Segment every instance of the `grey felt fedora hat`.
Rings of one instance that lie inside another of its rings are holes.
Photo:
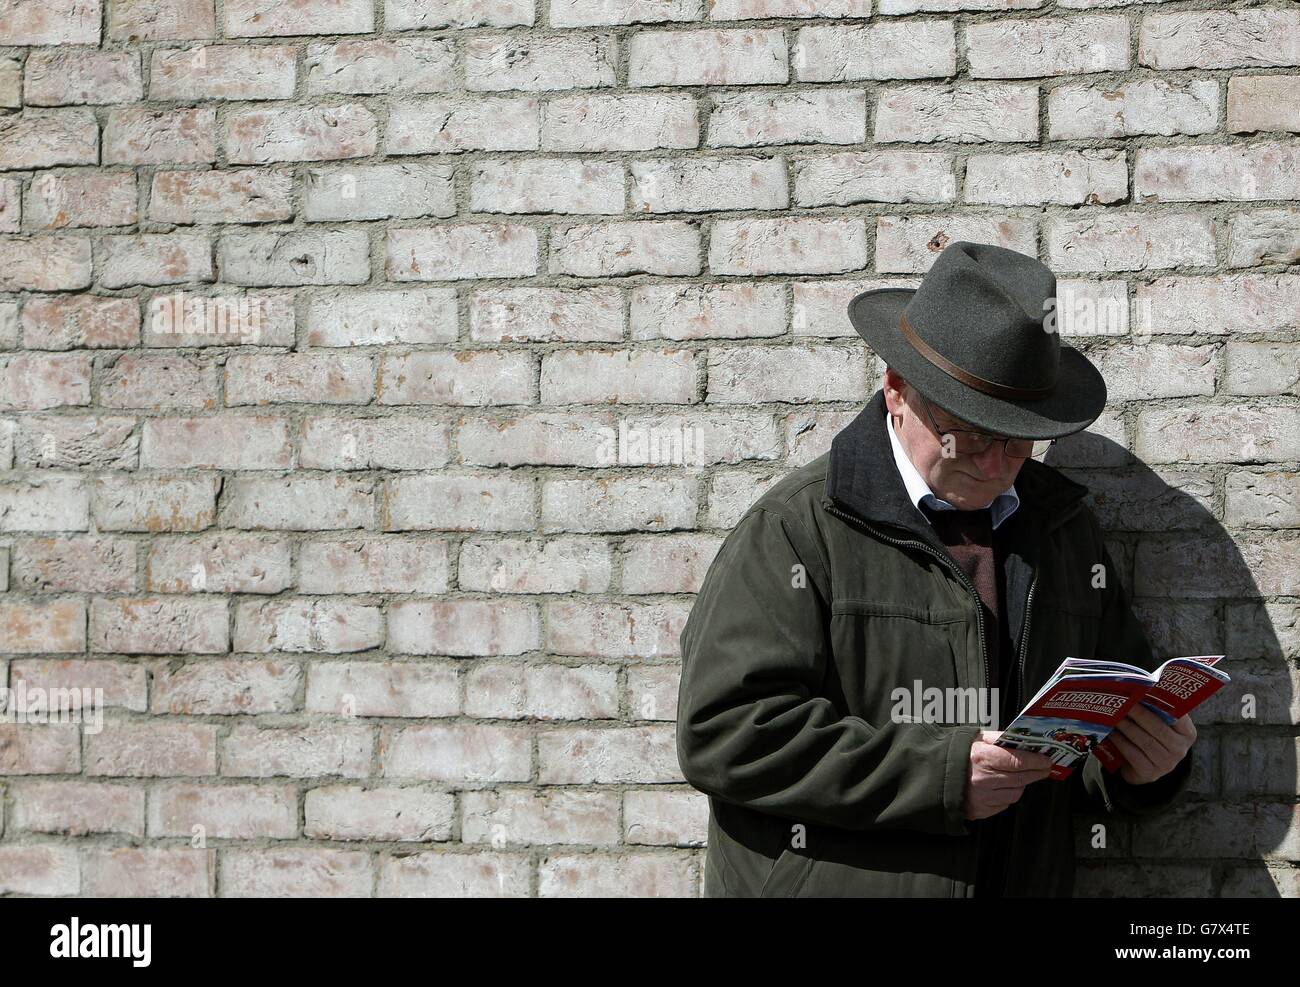
[[[1099,416],[1106,403],[1106,385],[1099,371],[1076,349],[1061,344],[1053,317],[1057,282],[1051,270],[1037,259],[996,245],[954,240],[942,251],[917,288],[870,289],[855,296],[847,307],[851,323],[879,357],[940,408],[982,430],[1020,438],[1054,438],[1083,430]]]

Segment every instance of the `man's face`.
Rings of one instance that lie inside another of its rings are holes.
[[[995,442],[981,454],[964,454],[956,451],[952,442],[945,443],[927,418],[925,400],[899,376],[891,370],[886,372],[884,386],[886,403],[893,420],[895,432],[914,466],[936,496],[965,511],[988,507],[997,495],[1012,485],[1025,459],[1006,456],[1004,443]],[[955,429],[979,430],[930,403],[929,413],[940,430]]]

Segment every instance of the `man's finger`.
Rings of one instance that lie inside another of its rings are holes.
[[[990,750],[986,752],[985,763],[1000,771],[1035,771],[1050,767],[1053,763],[1047,756],[1031,751],[1016,750],[989,744]]]
[[[1147,710],[1142,710],[1152,722],[1133,718],[1132,713],[1118,724],[1119,730],[1124,737],[1145,750],[1150,750],[1153,756],[1157,756],[1161,753],[1173,753],[1176,748],[1178,734],[1157,715]]]
[[[1111,735],[1117,747],[1134,769],[1146,774],[1153,774],[1156,770],[1155,765],[1143,750],[1116,732]]]

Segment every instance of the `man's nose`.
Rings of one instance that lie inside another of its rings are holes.
[[[983,475],[991,478],[1005,474],[1012,460],[1005,453],[1005,442],[996,439],[988,449],[974,456],[973,461]]]

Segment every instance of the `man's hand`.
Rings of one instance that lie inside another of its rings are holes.
[[[965,807],[965,819],[974,820],[994,815],[1019,800],[1026,785],[1048,777],[1052,762],[1047,756],[1037,753],[997,747],[994,743],[1000,735],[1000,731],[983,730],[971,746]]]
[[[1126,761],[1119,771],[1121,777],[1130,784],[1145,784],[1156,780],[1171,771],[1184,757],[1198,735],[1189,715],[1184,715],[1171,727],[1158,715],[1137,703],[1109,736]]]

